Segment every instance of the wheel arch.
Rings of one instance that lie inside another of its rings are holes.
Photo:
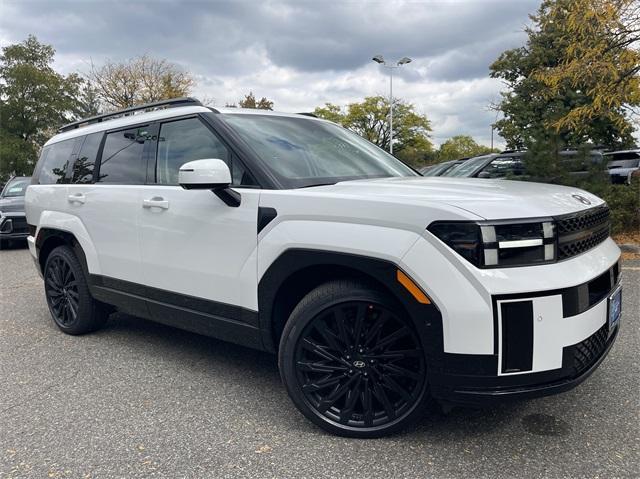
[[[65,245],[70,247],[74,252],[81,264],[85,273],[88,278],[88,268],[86,255],[80,243],[73,233],[67,231],[54,228],[44,227],[40,227],[36,236],[35,244],[38,255],[37,261],[41,272],[44,273],[44,269],[48,256],[56,247]]]
[[[346,253],[307,249],[290,249],[283,252],[269,267],[258,283],[259,318],[264,348],[270,351],[276,351],[278,347],[279,337],[292,310],[307,293],[324,282],[334,279],[352,278],[362,280],[387,293],[396,299],[416,325],[428,351],[431,347],[427,342],[436,350],[442,351],[442,325],[440,313],[434,304],[420,304],[397,280],[397,273],[400,268],[393,262],[378,258]]]

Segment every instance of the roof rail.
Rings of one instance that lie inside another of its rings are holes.
[[[91,124],[98,123],[110,118],[120,116],[126,116],[134,112],[138,111],[162,108],[169,108],[183,106],[203,106],[199,100],[189,97],[183,97],[166,100],[163,100],[156,102],[135,106],[113,112],[95,116],[67,124],[59,128],[56,132],[60,133],[68,131]]]
[[[315,113],[311,112],[299,112],[298,114],[300,115],[307,116],[315,118],[319,118],[318,117]]]

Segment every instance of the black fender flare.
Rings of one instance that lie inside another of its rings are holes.
[[[440,312],[435,304],[420,304],[409,291],[397,281],[397,272],[401,269],[394,262],[378,258],[354,254],[311,249],[292,248],[285,251],[271,264],[258,283],[258,298],[259,324],[265,350],[276,351],[278,346],[273,331],[278,322],[286,321],[287,318],[277,318],[274,310],[278,295],[289,278],[304,275],[307,270],[311,275],[319,267],[341,271],[349,271],[374,282],[381,286],[396,298],[416,325],[428,356],[435,354],[440,356],[443,350],[442,319]],[[327,276],[325,280],[331,280],[332,276]]]

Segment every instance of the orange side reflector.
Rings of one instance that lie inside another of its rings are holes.
[[[406,274],[399,270],[397,270],[397,278],[398,282],[404,286],[420,304],[431,304],[431,301],[429,299],[422,291]]]

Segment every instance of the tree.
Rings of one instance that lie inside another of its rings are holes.
[[[628,146],[633,143],[631,123],[624,108],[638,104],[637,70],[630,66],[638,61],[629,43],[620,39],[638,28],[623,23],[621,5],[630,4],[632,0],[545,0],[532,18],[535,27],[527,29],[528,40],[525,46],[503,52],[491,66],[491,76],[504,80],[508,88],[498,106],[505,117],[495,124],[510,148],[530,147],[538,141],[562,147],[567,145],[576,146],[589,142],[614,148]],[[622,58],[625,72],[613,73],[619,66],[618,60]],[[592,65],[595,58],[603,59],[604,64]]]
[[[30,35],[24,42],[3,47],[0,61],[0,179],[5,179],[12,174],[31,175],[39,149],[58,127],[74,119],[79,107],[77,100],[83,80],[76,74],[64,76],[57,73],[52,68],[55,52],[52,46],[40,43],[35,36]]]
[[[106,107],[117,110],[152,102],[179,97],[188,96],[195,83],[190,74],[182,70],[179,66],[164,59],[158,59],[143,55],[123,62],[108,61],[100,67],[92,65],[88,78],[97,97]]]
[[[540,17],[541,28],[548,28],[555,22],[561,22],[564,37],[570,39],[565,53],[557,65],[546,68],[538,68],[533,73],[534,78],[547,87],[546,98],[561,95],[566,88],[584,92],[589,101],[572,105],[572,109],[552,120],[551,126],[559,130],[566,128],[581,131],[591,122],[605,119],[621,131],[628,131],[631,126],[623,113],[640,104],[640,4],[635,0],[571,0],[550,4],[546,15]]]
[[[459,159],[461,158],[477,156],[500,151],[478,144],[471,136],[463,135],[456,135],[441,144],[437,154],[437,159],[439,162]]]
[[[249,94],[244,96],[244,98],[239,100],[237,104],[233,103],[229,103],[225,104],[225,107],[234,108],[240,107],[241,108],[258,109],[269,110],[273,110],[274,102],[263,97],[258,101],[251,90]]]
[[[357,133],[378,146],[388,151],[390,140],[389,116],[390,111],[388,98],[380,96],[366,97],[361,103],[351,103],[344,110],[337,105],[328,103],[313,110],[316,116],[333,121]],[[430,122],[426,116],[416,113],[413,105],[398,99],[394,99],[393,116],[393,131],[394,153],[399,159],[416,166],[424,163],[433,150],[433,146],[429,138],[429,133],[431,129]]]

